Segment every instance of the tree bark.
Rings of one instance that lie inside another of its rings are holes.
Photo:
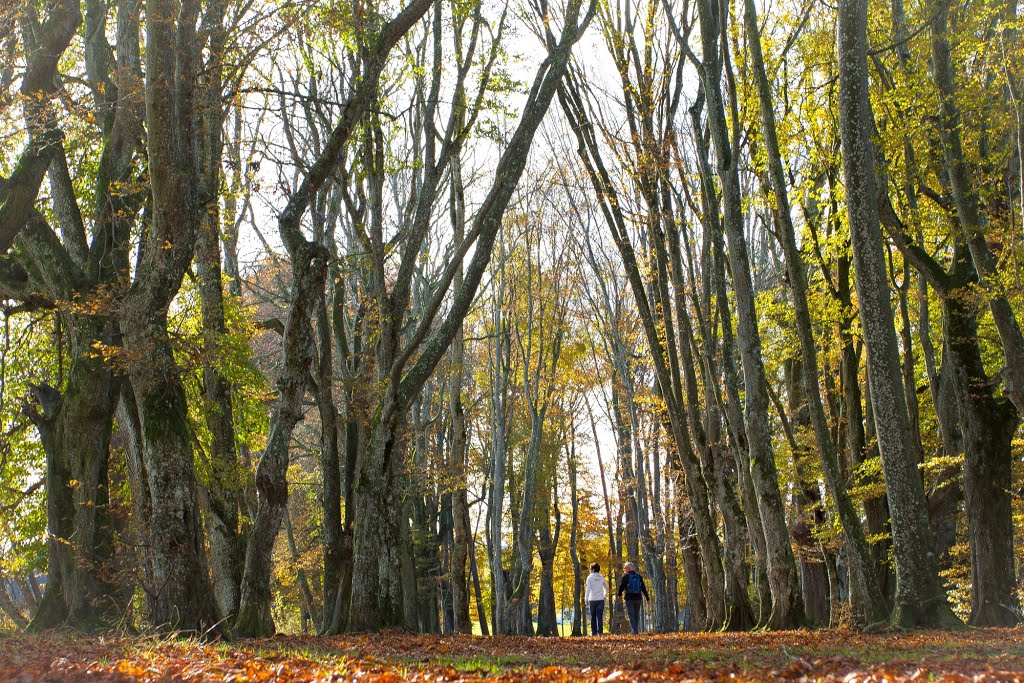
[[[37,631],[65,625],[86,630],[111,626],[121,618],[125,605],[120,603],[116,584],[117,568],[114,564],[112,521],[110,517],[107,469],[117,382],[103,359],[90,357],[94,339],[103,339],[102,327],[107,325],[99,320],[80,319],[75,324],[70,346],[72,362],[64,395],[47,386],[33,387],[34,404],[26,411],[39,430],[46,455],[46,469],[48,540],[47,589],[28,629]]]
[[[1019,423],[1018,413],[1007,398],[993,396],[993,384],[985,371],[978,339],[976,315],[966,291],[953,291],[943,298],[944,336],[952,361],[964,450],[964,497],[971,551],[972,606],[970,624],[980,626],[1013,626],[1019,622],[1019,608],[1015,590],[1015,563],[1011,501],[1011,441]],[[960,264],[970,268],[966,246],[958,241],[954,258]]]
[[[572,589],[573,607],[572,636],[585,636],[585,625],[582,611],[584,607],[584,594],[583,573],[578,550],[579,526],[579,501],[577,485],[577,465],[575,453],[575,436],[574,434],[567,448],[567,460],[571,511],[569,552],[573,567],[573,585]],[[604,484],[603,465],[600,466],[602,482]],[[614,550],[613,540],[608,554],[612,555]],[[599,449],[595,438],[595,448]],[[607,504],[607,491],[604,498]]]
[[[454,626],[455,633],[471,633],[469,579],[467,568],[468,552],[472,540],[470,531],[466,465],[467,447],[466,420],[462,400],[465,353],[464,331],[460,325],[453,340],[451,350],[451,368],[449,392],[452,437],[451,462],[456,483],[452,496],[453,538],[451,579]],[[455,242],[459,243],[464,239],[465,213],[465,201],[462,174],[461,160],[456,154],[452,160],[451,208]],[[463,270],[460,263],[453,281],[454,288],[459,289],[463,283]]]
[[[709,0],[698,1],[703,51],[701,78],[708,104],[708,123],[717,159],[717,171],[722,184],[723,204],[723,223],[729,247],[728,255],[730,262],[737,308],[737,337],[742,365],[745,391],[744,421],[750,458],[750,469],[765,537],[768,579],[772,595],[772,611],[766,623],[770,628],[788,628],[799,624],[803,613],[795,562],[785,518],[785,510],[779,488],[770,431],[767,386],[755,305],[755,295],[743,224],[742,202],[735,148],[730,140],[722,95],[721,81],[723,69],[718,38],[725,23],[719,6]]]
[[[846,538],[850,568],[852,602],[855,614],[869,625],[886,620],[888,609],[881,592],[869,548],[860,519],[847,491],[819,389],[817,351],[808,304],[806,271],[796,241],[796,234],[792,219],[785,174],[777,134],[771,91],[762,54],[760,32],[754,0],[745,0],[745,24],[749,39],[752,66],[759,94],[763,136],[768,156],[768,175],[775,204],[774,209],[785,259],[802,358],[799,362],[804,396],[829,493],[833,500]]]
[[[848,214],[862,326],[868,353],[868,374],[889,503],[897,572],[897,585],[892,623],[903,626],[933,626],[957,624],[938,578],[923,486],[917,470],[905,398],[879,220],[871,131],[871,116],[868,83],[866,35],[867,9],[865,0],[840,0],[837,30],[837,48],[839,67],[839,113]]]

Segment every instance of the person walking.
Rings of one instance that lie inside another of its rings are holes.
[[[589,606],[591,626],[591,635],[595,636],[603,634],[603,617],[605,601],[608,590],[607,582],[600,572],[600,566],[597,562],[590,564],[590,573],[585,583],[585,599]]]
[[[619,597],[625,594],[625,604],[632,634],[638,634],[639,628],[642,598],[650,602],[650,598],[642,576],[636,570],[635,564],[628,562],[624,565],[625,573],[620,582],[618,590]]]

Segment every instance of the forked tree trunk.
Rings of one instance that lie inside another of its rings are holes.
[[[114,558],[116,530],[111,526],[108,474],[112,419],[120,383],[106,360],[96,357],[94,344],[117,345],[116,312],[105,312],[103,305],[90,316],[86,310],[60,312],[57,321],[67,333],[70,368],[63,396],[43,385],[31,388],[37,403],[23,409],[37,426],[47,459],[46,493],[50,536],[47,589],[28,628],[36,630],[64,625],[86,629],[109,627],[125,619],[133,586],[129,568]],[[128,238],[141,200],[115,191],[134,174],[144,110],[139,65],[139,5],[117,5],[116,49],[109,44],[108,15],[115,7],[94,7],[87,11],[85,56],[88,86],[92,89],[103,133],[102,148],[92,198],[91,244],[87,240],[85,222],[59,136],[51,141],[48,173],[52,205],[62,235],[59,241],[39,214],[23,226],[19,259],[31,262],[42,277],[42,289],[57,301],[105,301],[103,293],[128,278]],[[41,74],[55,68],[66,37],[70,38],[81,19],[76,3],[53,6],[45,24],[23,34],[29,56],[22,94],[33,94],[25,112],[32,116],[49,111],[46,95],[59,79]],[[19,164],[3,191],[19,194],[0,209],[0,225],[25,201],[31,206],[36,193],[16,180],[23,170],[31,174],[47,166],[41,155],[30,161],[35,144],[57,129],[39,131],[53,122],[43,118],[28,121],[30,142]],[[118,73],[112,75],[109,56],[117,57]]]
[[[351,630],[370,630],[407,623],[407,615],[401,606],[410,596],[402,594],[401,572],[412,568],[402,565],[402,528],[408,523],[397,498],[401,493],[396,484],[401,469],[398,435],[404,426],[404,415],[451,344],[472,303],[491,258],[503,216],[526,163],[531,143],[563,76],[572,49],[597,9],[593,1],[584,8],[581,1],[573,1],[566,10],[562,34],[557,40],[552,36],[548,56],[537,74],[521,120],[498,161],[494,181],[475,218],[471,232],[476,235],[475,250],[467,268],[463,286],[454,292],[450,309],[428,340],[415,336],[410,347],[399,348],[399,326],[403,326],[407,291],[393,291],[384,298],[379,300],[381,320],[388,321],[380,332],[377,355],[383,397],[378,405],[369,446],[357,465],[355,499],[357,511],[353,536],[353,581],[348,623]],[[497,526],[494,542],[500,564],[501,524],[500,508],[493,521]],[[407,273],[419,250],[410,261],[402,261],[402,273]],[[409,357],[422,341],[422,349],[413,364]]]
[[[135,398],[141,440],[143,473],[149,495],[149,519],[144,521],[150,542],[148,555],[150,586],[144,587],[149,597],[149,619],[154,627],[201,633],[220,629],[220,615],[212,597],[198,502],[192,435],[185,392],[168,329],[169,306],[192,259],[198,228],[200,202],[195,174],[194,123],[195,113],[194,90],[198,66],[193,49],[200,8],[198,2],[177,3],[170,0],[146,0],[146,121],[153,223],[143,248],[135,280],[122,304],[121,328],[125,352],[131,360],[129,375]]]
[[[951,349],[960,361],[955,380],[966,456],[964,490],[970,526],[973,593],[971,623],[975,625],[1013,625],[1020,621],[1019,602],[1014,590],[1015,558],[1009,490],[1011,486],[1011,454],[1006,442],[1012,438],[1024,407],[1024,335],[1010,303],[996,283],[998,266],[985,234],[987,219],[981,212],[979,195],[972,183],[962,147],[960,114],[956,102],[957,93],[947,26],[948,6],[939,6],[931,30],[932,75],[942,99],[939,118],[946,167],[959,226],[967,243],[979,281],[988,291],[989,308],[1002,345],[1005,393],[1016,406],[1016,412],[973,383],[985,381],[985,373],[973,337],[965,337],[966,344],[951,343]],[[958,320],[947,320],[947,325],[957,331]]]
[[[258,506],[247,549],[237,629],[243,635],[265,635],[273,632],[274,626],[269,610],[271,554],[288,494],[285,476],[292,430],[302,416],[302,403],[310,361],[310,322],[317,297],[322,295],[327,260],[330,256],[322,246],[308,241],[301,232],[303,216],[329,178],[354,130],[371,108],[378,94],[378,84],[391,50],[430,8],[433,0],[411,0],[398,14],[380,28],[373,43],[362,47],[361,55],[365,57],[362,74],[342,108],[338,122],[295,193],[291,195],[278,220],[279,232],[293,263],[291,301],[284,336],[284,367],[278,381],[279,395],[272,416],[267,445],[257,469]],[[399,544],[398,533],[382,540]],[[343,575],[337,597],[343,594],[346,579]],[[371,452],[380,445],[371,440],[367,452]],[[366,506],[367,516],[372,517],[374,508]],[[365,500],[357,494],[355,503],[362,504]],[[382,501],[374,498],[369,504],[376,505]],[[336,608],[334,622],[339,621]],[[372,614],[359,616],[372,619]]]

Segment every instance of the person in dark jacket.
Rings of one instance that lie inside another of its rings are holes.
[[[625,573],[620,582],[618,590],[619,597],[625,595],[625,604],[630,624],[632,634],[638,634],[639,628],[641,605],[642,598],[650,602],[650,598],[644,581],[637,571],[633,563],[627,562],[624,567]]]

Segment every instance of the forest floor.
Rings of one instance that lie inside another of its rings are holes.
[[[357,681],[361,683],[468,683],[475,680],[491,683],[593,683],[683,681],[840,681],[844,683],[886,681],[1024,681],[1024,629],[864,634],[846,630],[622,636],[590,638],[443,637],[386,633],[333,637],[285,636],[228,643],[116,636],[86,637],[67,634],[0,637],[0,681],[26,683],[37,681],[245,681],[291,683],[306,681]]]

